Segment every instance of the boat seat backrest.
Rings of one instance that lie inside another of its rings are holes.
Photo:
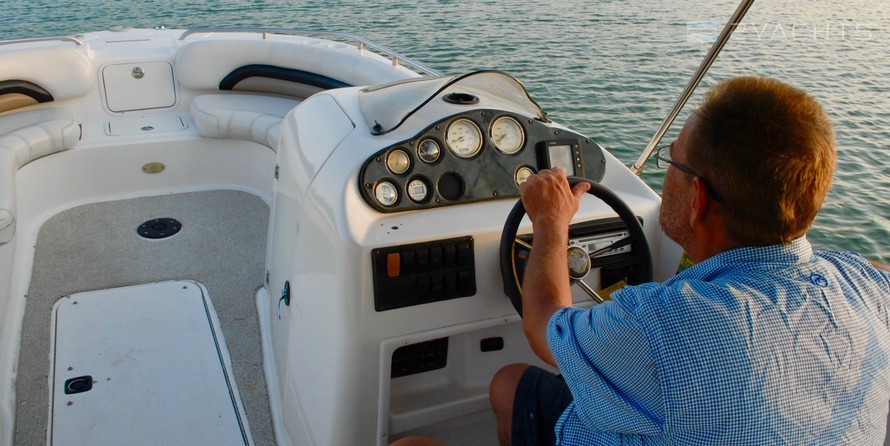
[[[43,103],[81,97],[90,92],[96,86],[95,72],[90,61],[83,52],[67,44],[63,45],[55,44],[48,46],[35,48],[33,44],[28,44],[26,50],[16,51],[5,51],[0,54],[0,113]]]
[[[48,107],[0,115],[0,245],[7,243],[13,238],[15,231],[16,209],[16,199],[15,180],[18,169],[36,159],[72,147],[79,141],[81,133],[80,126],[76,124],[70,112],[60,108]]]
[[[278,82],[265,82],[259,91],[294,96],[294,90],[285,84],[302,84],[309,87],[310,93],[322,89],[340,86],[360,86],[384,83],[403,79],[405,75],[385,59],[345,44],[306,38],[300,44],[271,40],[207,40],[197,41],[184,45],[177,53],[175,61],[176,77],[184,88],[196,90],[220,90],[233,89],[233,85],[250,77],[271,79]],[[280,91],[269,91],[275,84],[282,86]],[[369,63],[369,59],[379,59],[380,64]],[[297,93],[299,98],[304,99],[309,96]]]
[[[292,109],[299,104],[300,100],[270,96],[231,93],[233,94],[209,94],[196,97],[191,103],[190,114],[200,135],[209,138],[226,138],[246,140],[267,146],[277,151],[282,119]]]

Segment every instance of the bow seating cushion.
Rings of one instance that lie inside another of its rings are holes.
[[[87,94],[96,86],[94,69],[84,50],[65,44],[52,43],[48,46],[35,48],[33,44],[27,44],[26,50],[18,51],[6,51],[0,54],[0,81],[9,82],[19,82],[23,85],[33,85],[37,91],[45,92],[55,101],[81,97]],[[22,100],[20,94],[11,94],[9,98],[0,98],[0,111],[6,111],[33,104],[35,102]]]
[[[299,100],[279,97],[249,94],[208,94],[194,98],[190,107],[190,114],[200,135],[211,138],[226,138],[252,141],[269,147],[277,151],[281,123],[284,116],[300,102]]]
[[[302,41],[300,48],[296,50],[293,43],[271,40],[207,40],[190,43],[182,47],[177,53],[175,61],[176,77],[184,88],[198,90],[218,90],[222,81],[232,72],[242,67],[252,65],[266,65],[316,74],[355,86],[371,85],[405,79],[405,73],[392,65],[387,59],[367,51],[363,52],[351,45],[308,38]],[[376,64],[369,63],[369,58],[381,62]]]
[[[13,238],[15,231],[16,201],[15,181],[17,169],[36,159],[71,147],[77,143],[80,137],[80,129],[69,112],[63,109],[50,107],[37,109],[0,116],[0,245],[7,243]]]

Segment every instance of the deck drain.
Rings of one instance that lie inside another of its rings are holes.
[[[153,239],[163,239],[174,235],[179,232],[183,225],[177,220],[170,218],[160,218],[147,221],[139,226],[137,229],[137,233],[144,238]]]

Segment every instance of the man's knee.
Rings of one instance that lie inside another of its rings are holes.
[[[489,393],[491,404],[497,416],[512,416],[513,401],[518,384],[525,371],[529,368],[528,364],[515,363],[501,368],[494,376],[490,384]]]

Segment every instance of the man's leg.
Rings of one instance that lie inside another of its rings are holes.
[[[572,401],[571,392],[562,377],[536,367],[531,367],[525,364],[513,364],[503,368],[495,375],[490,386],[490,400],[496,416],[499,440],[501,445],[549,445],[555,443],[555,426],[563,412]]]
[[[513,404],[518,384],[523,374],[530,366],[526,364],[517,363],[506,366],[499,370],[492,379],[490,386],[490,401],[497,420],[497,429],[500,446],[509,446],[511,443],[511,435],[513,411]]]

